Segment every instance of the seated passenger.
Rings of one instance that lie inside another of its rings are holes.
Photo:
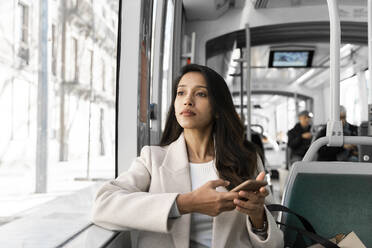
[[[356,145],[345,144],[341,147],[332,147],[324,146],[319,149],[318,154],[318,161],[358,161],[358,151]],[[346,121],[346,110],[344,106],[340,106],[340,118],[342,122],[343,128],[343,136],[358,136],[358,127],[351,124]],[[326,127],[324,127],[319,133],[316,138],[317,139],[321,137],[326,137]]]
[[[312,135],[310,131],[311,129],[311,118],[314,116],[310,112],[305,110],[299,113],[298,116],[299,122],[292,129],[288,131],[287,136],[288,134],[288,146],[291,150],[290,157],[290,165],[297,161],[301,161],[309,148],[312,140]]]
[[[249,191],[229,192],[233,187],[250,178],[264,180],[265,175],[262,164],[252,144],[244,140],[244,129],[235,110],[229,90],[223,78],[208,67],[191,64],[184,67],[173,89],[173,96],[164,132],[159,146],[146,146],[142,149],[141,154],[132,164],[129,170],[123,173],[116,179],[103,185],[97,195],[93,210],[93,222],[108,229],[119,230],[130,228],[139,230],[138,247],[251,247],[274,248],[283,246],[283,235],[265,205],[273,199],[268,189],[264,187],[255,192]]]

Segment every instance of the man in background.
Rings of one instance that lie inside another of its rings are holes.
[[[319,149],[318,154],[318,161],[358,161],[358,151],[356,145],[349,144],[345,144],[341,147],[332,147],[324,146]],[[346,121],[346,110],[344,106],[340,106],[340,120],[342,121],[343,131],[343,136],[358,136],[358,127],[351,124]],[[319,132],[316,138],[317,140],[321,137],[326,137],[326,127]]]
[[[299,121],[292,129],[288,131],[287,136],[288,134],[288,147],[290,150],[290,154],[289,158],[291,166],[295,161],[301,161],[310,146],[312,139],[312,135],[310,131],[311,129],[311,122],[313,114],[306,110],[299,113],[298,116]]]

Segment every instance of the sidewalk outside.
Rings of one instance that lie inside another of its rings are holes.
[[[94,179],[107,180],[114,178],[115,168],[114,159],[109,157],[97,157],[91,158],[90,175],[91,180],[75,180],[78,179],[83,179],[87,177],[87,160],[79,160],[55,163],[48,166],[48,192],[44,194],[34,194],[35,182],[35,170],[34,166],[30,166],[25,163],[21,164],[0,164],[0,226],[11,221],[22,217],[32,212],[33,208],[57,198],[58,196],[67,195],[79,190],[90,186],[95,183]]]

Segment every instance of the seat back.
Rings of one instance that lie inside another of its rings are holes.
[[[283,204],[309,220],[319,235],[330,238],[340,233],[347,234],[353,230],[367,247],[372,247],[372,163],[331,162],[296,162],[293,167],[283,198]],[[300,227],[301,223],[293,216],[283,214],[281,221],[287,224]],[[295,241],[295,233],[284,231],[285,240],[291,243]]]

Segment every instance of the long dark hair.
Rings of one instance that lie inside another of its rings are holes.
[[[235,109],[229,89],[224,79],[216,72],[208,67],[195,64],[185,65],[181,70],[181,75],[174,81],[172,92],[172,102],[168,114],[164,132],[161,139],[160,146],[166,146],[176,140],[183,131],[183,129],[176,120],[174,104],[178,85],[183,75],[189,72],[198,72],[202,74],[206,80],[209,99],[213,111],[212,115],[214,119],[212,134],[214,137],[216,167],[219,173],[220,178],[230,181],[229,189],[233,188],[245,180],[252,178],[257,171],[257,155],[255,146],[244,138],[244,128]]]

